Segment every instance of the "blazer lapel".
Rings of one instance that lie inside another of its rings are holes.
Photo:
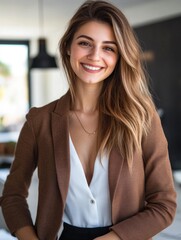
[[[66,199],[68,189],[70,174],[70,164],[69,143],[69,118],[68,114],[69,108],[69,99],[67,95],[67,94],[62,98],[60,99],[55,110],[52,114],[52,125],[53,143],[54,149],[55,163],[58,182],[59,187],[61,194],[63,202],[64,204]]]
[[[115,146],[110,153],[109,162],[109,179],[110,197],[112,205],[112,210],[114,216],[114,198],[117,186],[120,178],[121,172],[123,166],[124,160],[119,152],[119,151]]]

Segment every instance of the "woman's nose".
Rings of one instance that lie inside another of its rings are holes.
[[[96,48],[92,48],[88,56],[88,59],[94,61],[99,61],[100,60],[100,56],[101,54],[100,49],[95,47]]]

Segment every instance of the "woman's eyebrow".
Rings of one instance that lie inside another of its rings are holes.
[[[94,39],[86,35],[81,35],[79,36],[75,39],[84,38],[85,38],[91,41],[94,41]],[[103,43],[109,44],[113,44],[117,46],[116,42],[114,41],[103,41]]]

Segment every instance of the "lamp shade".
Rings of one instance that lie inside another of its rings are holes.
[[[30,66],[31,70],[33,68],[57,68],[57,66],[56,62],[55,57],[51,56],[47,53],[46,46],[46,40],[45,38],[41,38],[38,40],[39,46],[39,51],[37,56],[32,59]]]

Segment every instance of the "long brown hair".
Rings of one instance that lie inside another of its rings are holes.
[[[154,106],[148,87],[141,61],[141,50],[133,31],[123,13],[115,6],[105,1],[88,0],[83,3],[72,18],[66,31],[60,41],[59,48],[63,66],[67,75],[72,99],[73,102],[75,98],[75,81],[76,77],[71,67],[69,56],[67,52],[70,48],[75,32],[84,24],[91,21],[100,21],[109,24],[112,28],[115,35],[120,55],[120,56],[114,71],[104,82],[99,101],[100,117],[99,131],[100,143],[100,152],[102,152],[105,148],[109,153],[114,146],[118,147],[122,156],[127,160],[129,167],[132,165],[134,151],[137,149],[141,152],[141,147],[142,137],[148,133]]]

